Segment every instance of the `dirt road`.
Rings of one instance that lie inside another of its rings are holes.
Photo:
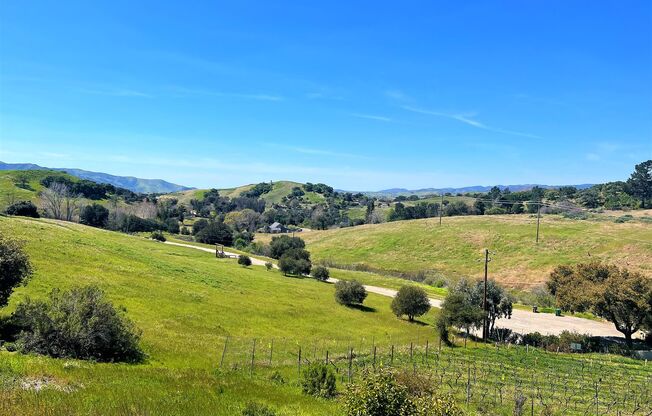
[[[519,333],[525,333],[538,331],[543,334],[558,334],[565,330],[596,336],[622,336],[622,334],[615,329],[614,325],[605,321],[597,321],[574,317],[564,316],[558,317],[552,314],[542,313],[534,313],[529,311],[514,309],[511,319],[501,319],[496,322],[497,327],[510,329]],[[365,285],[364,287],[368,292],[390,297],[394,297],[397,292],[396,290],[375,286]],[[207,248],[186,244],[165,241],[166,244],[196,249],[215,254],[215,250]],[[253,265],[265,266],[266,261],[251,257]],[[430,299],[431,306],[438,308],[441,306],[442,301],[437,299]],[[225,251],[225,254],[237,258],[238,254]],[[335,283],[338,279],[331,278],[328,282]]]

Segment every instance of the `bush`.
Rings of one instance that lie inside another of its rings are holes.
[[[243,250],[248,246],[248,242],[245,240],[241,238],[239,238],[235,240],[233,244],[234,248],[238,249],[239,250]]]
[[[288,251],[292,249],[298,249],[303,250],[305,247],[305,242],[301,238],[297,237],[292,237],[285,235],[281,236],[276,236],[272,238],[270,245],[270,255],[272,258],[279,259]]]
[[[240,255],[238,258],[238,264],[243,265],[241,266],[247,267],[251,266],[252,263],[251,258],[245,255]]]
[[[276,412],[271,408],[265,405],[252,402],[249,402],[242,412],[242,416],[276,416]]]
[[[15,287],[25,283],[25,282],[32,272],[32,267],[28,257],[24,251],[22,245],[18,242],[0,235],[0,307],[6,306],[9,298]]]
[[[230,227],[222,222],[217,221],[215,222],[211,222],[199,232],[196,236],[197,241],[208,244],[219,244],[227,246],[231,246],[233,239],[233,233]]]
[[[138,344],[140,334],[130,320],[118,313],[99,288],[93,287],[75,288],[65,292],[55,289],[50,293],[49,301],[33,301],[29,299],[19,304],[11,319],[22,330],[15,344],[22,353],[35,353],[60,358],[64,357],[109,362],[119,361],[128,362],[140,362],[145,357]]]
[[[265,265],[267,271],[269,271],[273,268],[273,264],[270,262],[266,262]]]
[[[192,225],[192,235],[196,235],[201,231],[208,226],[209,222],[205,219],[201,219],[197,221]]]
[[[398,316],[407,315],[409,320],[413,321],[415,317],[420,316],[428,312],[431,306],[426,292],[417,286],[407,285],[401,287],[391,303],[391,308],[395,315]]]
[[[312,276],[316,279],[321,281],[325,281],[328,280],[329,276],[329,270],[326,268],[322,266],[317,266],[317,267],[313,269]]]
[[[287,250],[281,257],[279,261],[279,268],[284,274],[299,275],[306,275],[310,274],[312,265],[310,261],[310,253],[306,250],[295,248]]]
[[[80,223],[91,226],[96,227],[103,228],[107,226],[109,215],[109,210],[103,206],[97,203],[93,203],[84,207],[80,214]]]
[[[180,234],[183,235],[190,235],[190,231],[186,226],[182,226],[184,227],[181,227]]]
[[[485,215],[499,215],[506,214],[507,212],[504,208],[495,206],[484,211]]]
[[[9,215],[29,217],[35,218],[39,218],[40,216],[38,213],[37,207],[30,201],[19,201],[7,207],[6,212]]]
[[[316,363],[309,366],[303,373],[301,383],[303,393],[311,396],[325,398],[331,398],[335,396],[336,392],[336,381],[334,373],[331,367],[326,364],[320,363]]]
[[[150,238],[157,241],[161,242],[165,242],[166,240],[165,236],[164,235],[161,231],[157,230],[157,231],[152,232]]]
[[[168,232],[172,234],[179,234],[180,230],[179,222],[178,218],[170,218],[165,221],[165,227]]]
[[[344,394],[344,409],[347,416],[401,415],[406,416],[460,416],[464,413],[451,397],[439,397],[427,388],[424,392],[421,387],[426,385],[425,380],[419,383],[415,391],[414,377],[403,377],[399,379],[392,372],[382,369],[377,372],[365,372],[359,381],[349,384]],[[410,385],[404,385],[406,381]]]
[[[365,372],[359,381],[349,384],[344,394],[344,408],[346,416],[404,415],[414,415],[414,406],[410,401],[407,388],[398,384],[393,374],[386,370],[381,370],[375,373],[369,372]]]
[[[349,306],[355,304],[362,304],[368,294],[362,284],[357,281],[338,280],[335,285],[335,298],[338,303]]]

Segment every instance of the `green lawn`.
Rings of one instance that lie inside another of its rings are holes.
[[[324,261],[342,265],[356,265],[383,272],[398,272],[439,274],[449,277],[467,276],[479,279],[483,273],[483,251],[486,247],[492,252],[489,270],[491,277],[511,287],[527,289],[542,284],[556,265],[597,260],[606,261],[651,275],[652,271],[652,224],[642,221],[618,223],[608,220],[573,220],[551,215],[542,217],[539,244],[535,243],[536,217],[525,215],[445,217],[441,227],[437,218],[394,222],[322,231],[312,231],[299,234],[306,242],[314,261]],[[260,235],[261,242],[269,237]]]

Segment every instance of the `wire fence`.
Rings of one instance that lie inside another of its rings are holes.
[[[303,370],[312,363],[327,363],[334,371],[339,382],[343,384],[354,382],[367,372],[385,368],[406,372],[426,380],[438,393],[451,395],[469,409],[498,411],[507,414],[652,415],[652,364],[616,356],[591,354],[559,354],[529,347],[497,344],[493,346],[449,347],[426,340],[417,342],[385,343],[362,339],[358,341],[319,340],[301,343],[284,339],[249,339],[228,337],[224,339],[218,354],[218,367],[224,371],[238,371],[252,376],[272,370],[282,370],[288,382],[299,382]]]

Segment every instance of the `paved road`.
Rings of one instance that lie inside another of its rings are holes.
[[[529,311],[514,309],[511,319],[501,319],[496,322],[496,327],[507,328],[519,333],[525,333],[538,331],[543,334],[558,334],[565,330],[597,336],[622,336],[622,334],[615,329],[614,325],[605,321],[598,321],[566,316],[558,317],[553,314],[543,313],[534,313]],[[375,286],[365,285],[364,287],[368,292],[390,297],[396,296],[396,290]],[[187,244],[166,241],[165,244],[197,249],[214,254],[216,250]],[[253,265],[265,266],[266,261],[251,257]],[[442,301],[438,299],[430,299],[431,306],[440,308]],[[237,258],[238,254],[225,251],[225,254]],[[335,283],[338,279],[331,278],[328,282]]]

